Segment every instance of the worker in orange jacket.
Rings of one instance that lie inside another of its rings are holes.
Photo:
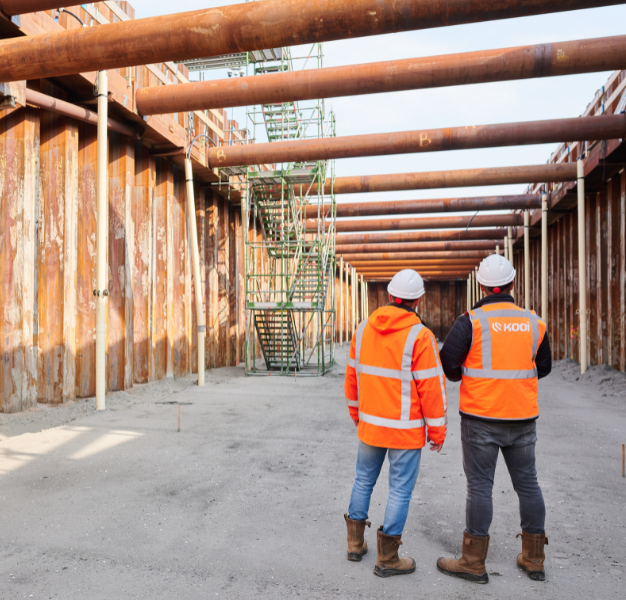
[[[517,564],[534,580],[545,580],[544,547],[548,542],[545,533],[545,503],[538,483],[535,463],[538,379],[549,374],[551,369],[551,354],[545,323],[533,312],[516,306],[510,293],[515,276],[513,265],[503,256],[493,254],[483,260],[478,271],[477,278],[485,297],[455,322],[441,351],[441,358],[446,376],[453,381],[462,381],[460,392],[461,434],[464,470],[467,478],[466,528],[463,534],[462,555],[460,559],[440,558],[437,562],[438,571],[478,583],[487,583],[489,579],[485,563],[489,545],[489,530],[493,513],[492,491],[497,460],[501,451],[519,499],[522,545],[522,553],[517,556]]]
[[[368,551],[364,535],[371,495],[386,456],[390,463],[389,486],[390,490],[383,524],[377,532],[377,560],[374,573],[382,577],[415,572],[415,561],[411,558],[399,558],[398,550],[419,468],[422,449],[428,439],[431,443],[431,450],[440,451],[445,440],[447,428],[447,405],[445,381],[435,337],[422,323],[416,312],[420,297],[425,293],[423,280],[417,272],[407,269],[396,274],[388,286],[390,304],[380,308],[359,325],[352,339],[345,380],[345,393],[350,415],[358,429],[359,445],[355,478],[348,513],[343,516],[347,524],[348,560],[359,562]]]

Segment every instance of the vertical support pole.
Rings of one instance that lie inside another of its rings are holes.
[[[468,312],[471,308],[471,271],[468,275],[466,286],[466,309]]]
[[[355,281],[356,269],[353,267],[351,267],[351,304],[352,302],[351,320],[350,337],[356,328],[356,290]]]
[[[525,210],[524,213],[524,305],[526,310],[530,310],[530,253],[529,230],[529,210]]]
[[[514,263],[513,240],[513,235],[512,228],[510,225],[508,228],[508,258],[512,265]],[[515,285],[511,289],[511,296],[515,299]]]
[[[96,410],[102,410],[106,408],[105,398],[106,390],[106,318],[108,289],[106,289],[108,268],[107,261],[108,199],[107,193],[108,185],[108,83],[106,71],[100,71],[97,76],[98,86],[97,162],[97,230],[96,253],[96,389]]]
[[[339,317],[338,321],[339,339],[339,345],[343,347],[343,312],[344,314],[343,305],[343,273],[344,269],[343,260],[343,256],[340,257],[339,278]]]
[[[360,277],[361,300],[360,309],[361,319],[362,321],[365,317],[365,284],[364,279],[362,274]]]
[[[498,244],[496,244],[496,248],[495,251],[496,255],[500,255],[500,249]]]
[[[541,317],[547,324],[548,312],[548,255],[548,239],[548,226],[547,217],[548,209],[547,194],[542,194],[542,210],[541,229],[542,233],[541,240]]]
[[[585,373],[588,367],[587,348],[587,317],[586,294],[586,248],[585,225],[585,198],[584,165],[582,160],[577,160],[577,182],[578,204],[577,208],[578,224],[578,260],[579,282],[580,347],[580,362],[581,374]]]
[[[344,326],[345,330],[344,332],[347,345],[351,343],[351,338],[349,334],[350,304],[349,271],[349,267],[347,263],[345,266],[345,313]]]
[[[474,299],[475,297],[475,302],[477,302],[481,299],[480,294],[480,289],[479,284],[477,278],[477,267],[475,267],[474,274],[474,290],[475,294]]]
[[[195,299],[197,316],[198,338],[198,386],[203,386],[205,381],[205,321],[202,298],[203,298],[202,283],[200,272],[199,255],[194,193],[192,164],[189,154],[185,159],[186,194],[187,198],[187,209],[189,221],[189,226],[192,260],[193,274],[195,285]]]
[[[508,237],[506,236],[504,237],[503,248],[503,254],[506,259],[508,259]]]

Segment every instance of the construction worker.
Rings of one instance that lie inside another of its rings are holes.
[[[440,354],[446,376],[452,381],[462,380],[460,394],[461,434],[464,469],[467,479],[466,524],[463,536],[462,557],[457,560],[441,558],[436,563],[440,572],[478,583],[488,583],[485,563],[489,544],[489,530],[493,514],[492,491],[498,454],[501,450],[519,500],[522,534],[522,552],[517,559],[518,566],[525,570],[533,580],[544,580],[544,545],[548,543],[544,530],[545,506],[535,467],[536,421],[538,417],[538,380],[551,372],[551,354],[545,323],[532,312],[516,306],[510,293],[515,277],[515,270],[509,260],[495,253],[483,260],[478,270],[477,279],[485,296],[468,312],[458,318],[448,335]]]
[[[407,269],[396,274],[388,285],[390,304],[380,308],[359,325],[352,339],[345,381],[345,393],[350,415],[358,429],[359,444],[355,478],[348,513],[343,516],[347,524],[348,560],[360,561],[367,552],[367,544],[364,538],[371,496],[386,455],[390,463],[389,486],[390,490],[383,524],[377,532],[377,560],[374,573],[381,577],[412,573],[416,570],[413,558],[399,558],[398,550],[419,468],[422,448],[428,438],[432,450],[440,451],[445,440],[447,428],[447,407],[445,381],[435,338],[429,329],[424,326],[416,312],[420,297],[425,293],[423,280],[417,272]]]

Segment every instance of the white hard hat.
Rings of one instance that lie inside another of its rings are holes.
[[[515,279],[516,272],[511,263],[508,259],[501,255],[493,254],[485,258],[481,263],[478,270],[477,279],[480,284],[490,288],[504,286],[510,283]]]
[[[419,298],[425,294],[424,283],[422,277],[415,271],[411,269],[405,269],[396,273],[388,285],[387,292],[393,296],[405,300],[414,300]]]

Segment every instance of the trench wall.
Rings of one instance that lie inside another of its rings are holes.
[[[623,170],[601,184],[598,190],[585,196],[585,235],[587,255],[586,274],[587,302],[588,356],[591,365],[606,364],[626,373],[626,174]],[[579,270],[577,208],[566,212],[548,228],[548,308],[547,324],[554,360],[569,358],[580,361]],[[540,268],[541,246],[540,238],[530,242],[531,308],[542,314],[540,286],[541,282]],[[524,273],[523,252],[515,251],[514,260],[518,275],[516,283],[516,303],[523,305],[523,287]]]
[[[0,411],[17,412],[36,406],[36,402],[55,403],[95,394],[95,300],[96,172],[96,127],[31,107],[0,110],[0,389]],[[165,158],[156,158],[140,143],[110,132],[108,166],[109,183],[108,246],[107,390],[114,391],[168,376],[179,376],[197,371],[196,316],[186,208],[185,174]],[[208,188],[194,187],[207,327],[206,346],[206,368],[238,364],[243,358],[244,330],[242,228],[240,209]]]

